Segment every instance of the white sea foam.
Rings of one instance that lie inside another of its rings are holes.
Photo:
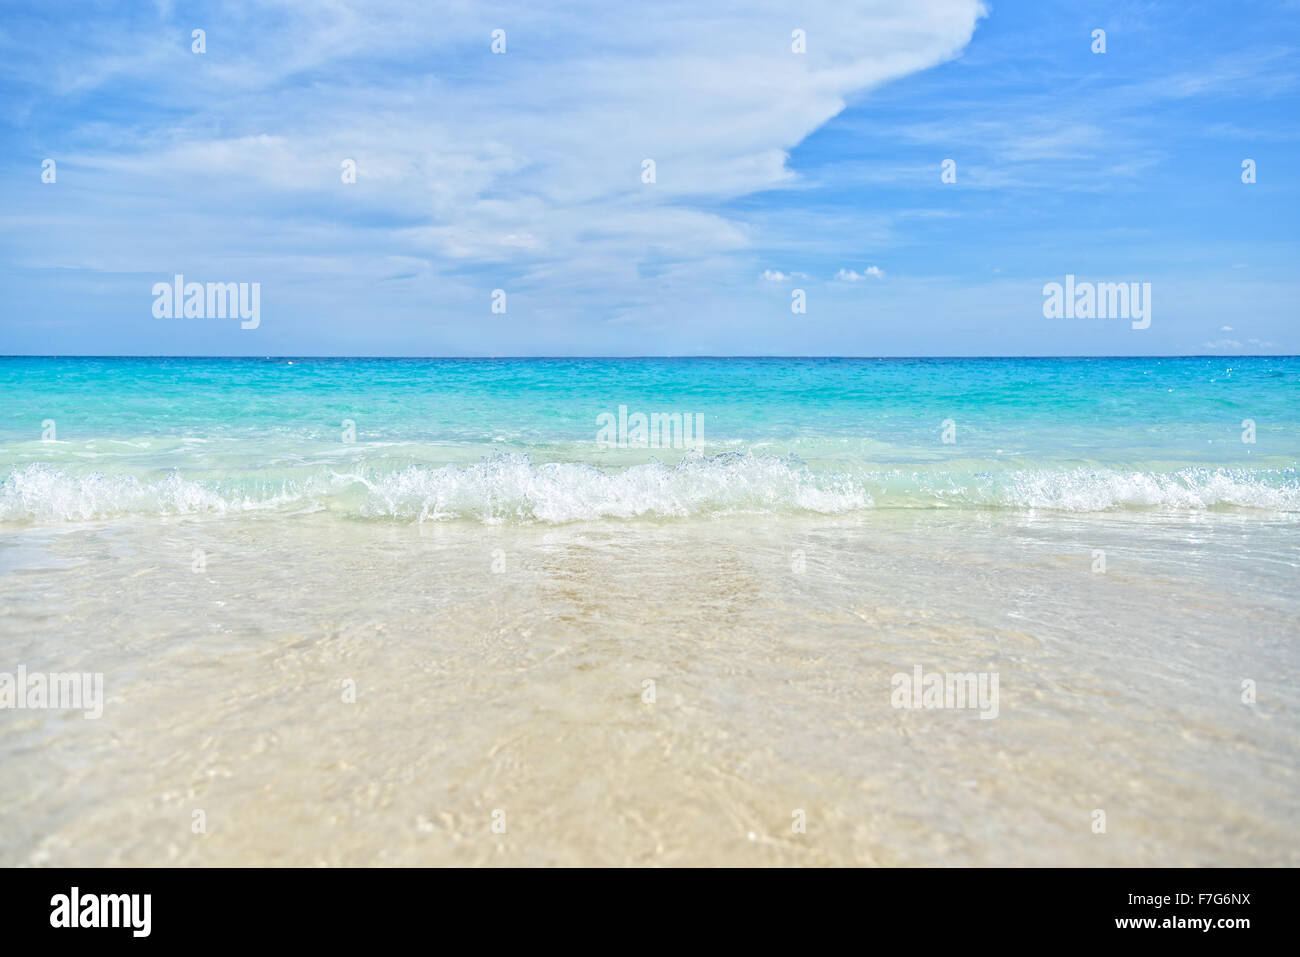
[[[462,519],[492,524],[553,523],[600,519],[671,518],[733,514],[846,513],[877,507],[956,507],[1034,509],[1089,512],[1126,508],[1202,509],[1222,506],[1300,513],[1300,479],[1294,470],[1185,469],[1173,472],[1044,468],[975,473],[816,471],[791,458],[737,453],[688,457],[673,467],[655,461],[607,471],[583,463],[533,463],[524,454],[500,455],[473,465],[342,471],[321,466],[275,479],[256,473],[215,481],[199,481],[174,472],[152,482],[130,475],[78,474],[39,464],[14,470],[0,482],[0,521],[50,523],[107,519],[127,515],[181,515],[326,508],[344,515],[417,522]]]
[[[731,453],[708,458],[688,458],[673,468],[654,461],[609,473],[581,463],[531,464],[525,455],[505,455],[463,468],[410,468],[374,479],[351,476],[370,490],[362,513],[423,520],[470,518],[485,522],[560,522],[604,518],[671,517],[732,513],[809,512],[830,514],[871,507],[873,500],[862,484],[845,475],[813,472],[790,460]]]
[[[1185,469],[1171,473],[1105,470],[1036,470],[1010,471],[1001,482],[987,481],[974,500],[1012,507],[1051,509],[1080,512],[1099,511],[1123,507],[1155,507],[1190,509],[1231,506],[1282,511],[1300,511],[1300,481],[1294,471],[1265,470]]]
[[[272,508],[294,501],[299,496],[284,490],[278,493],[262,491],[228,492],[185,478],[174,472],[157,481],[143,481],[131,475],[106,475],[100,472],[79,475],[42,465],[34,465],[12,471],[0,484],[0,521],[62,522],[95,520],[127,515],[182,515]]]

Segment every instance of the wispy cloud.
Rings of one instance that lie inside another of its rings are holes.
[[[860,273],[854,270],[842,268],[836,273],[835,278],[838,280],[850,282],[858,282],[870,279],[883,279],[884,273],[878,266],[872,265],[867,267]]]
[[[946,316],[986,316],[985,278],[996,264],[1008,276],[1155,273],[1177,282],[1186,307],[1164,323],[1188,322],[1163,348],[1186,349],[1211,326],[1198,285],[1217,281],[1204,263],[1250,260],[1260,296],[1243,303],[1274,318],[1249,328],[1278,340],[1287,298],[1274,288],[1296,248],[1278,212],[1295,206],[1294,161],[1256,141],[1223,147],[1260,160],[1259,211],[1236,177],[1238,157],[1190,162],[1206,128],[1278,131],[1294,100],[1293,33],[1182,13],[1178,4],[1155,4],[1132,24],[1111,16],[1111,53],[1092,58],[1074,18],[1033,5],[984,7],[976,0],[811,0],[794,11],[760,4],[667,2],[645,10],[589,0],[554,9],[523,2],[429,4],[412,0],[281,0],[144,5],[123,0],[78,8],[76,30],[58,16],[13,10],[0,33],[0,170],[12,186],[0,215],[0,263],[14,309],[0,324],[8,349],[148,351],[158,332],[147,309],[150,280],[177,272],[262,283],[265,315],[258,344],[233,339],[220,350],[336,351],[361,338],[398,351],[544,352],[801,350],[818,322],[839,351],[880,348],[850,341],[862,295],[845,285],[880,279],[875,299],[910,294],[893,305],[910,316],[939,301],[919,277],[943,278]],[[895,325],[899,350],[922,352],[928,341],[915,321]],[[809,287],[808,318],[792,325],[786,281]],[[58,316],[46,343],[19,307]],[[40,184],[37,168],[44,157],[58,161],[57,185]],[[1256,217],[1237,225],[1230,246],[1213,231],[1237,222],[1224,208]],[[1025,332],[1008,323],[995,329],[1008,353]],[[495,288],[511,293],[507,314],[486,311]],[[191,30],[206,30],[206,53],[191,52]],[[940,162],[955,159],[956,182],[940,182]],[[492,30],[505,30],[506,53],[492,53]],[[791,50],[793,30],[806,32],[807,53]],[[344,182],[344,161],[355,163],[355,182]],[[1062,330],[1059,352],[1078,351]]]

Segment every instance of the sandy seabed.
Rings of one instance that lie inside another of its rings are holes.
[[[10,526],[0,539],[0,671],[102,672],[106,699],[99,721],[71,711],[0,710],[0,865],[1300,865],[1297,759],[1300,755],[1300,521],[1227,511],[1087,514],[893,509],[847,517],[749,517],[562,525],[398,524],[321,514],[253,514],[45,527]],[[893,708],[892,676],[924,672],[998,674],[997,718],[975,709]],[[1256,702],[1242,701],[1245,680],[1255,681]]]

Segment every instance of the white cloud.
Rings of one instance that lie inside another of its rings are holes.
[[[88,6],[81,29],[14,36],[25,53],[4,68],[18,90],[13,111],[59,117],[42,135],[59,144],[59,188],[25,192],[0,215],[1,240],[38,288],[56,286],[68,302],[89,301],[77,273],[117,283],[117,298],[95,297],[105,310],[143,317],[131,348],[147,350],[155,333],[147,293],[153,280],[179,272],[206,279],[259,281],[270,311],[261,335],[286,335],[275,348],[346,352],[356,341],[382,350],[386,328],[397,351],[714,352],[761,349],[789,352],[783,308],[767,340],[734,331],[752,328],[752,306],[777,283],[808,278],[789,269],[764,269],[764,260],[811,263],[857,248],[889,248],[898,219],[937,212],[810,208],[769,198],[773,191],[802,187],[788,157],[803,140],[864,93],[960,55],[984,10],[978,0],[809,0],[796,10],[767,2],[666,0],[653,9],[585,0],[560,8],[515,0],[490,6],[458,2],[431,8],[426,0],[234,0],[204,8],[207,54],[192,54],[180,4],[165,22],[123,18],[106,6]],[[509,315],[478,323],[494,287],[510,291]],[[491,29],[507,31],[507,53],[491,54]],[[793,28],[807,31],[808,53],[791,52]],[[344,159],[356,160],[356,183],[340,181]],[[655,183],[641,182],[644,159],[655,160]],[[41,351],[60,352],[74,344],[51,341]],[[428,331],[412,338],[399,324]],[[79,107],[111,102],[111,111]]]
[[[1234,339],[1223,338],[1216,340],[1204,342],[1201,348],[1219,351],[1240,351],[1248,347],[1254,349],[1272,349],[1276,347],[1274,342],[1253,338],[1246,339],[1245,343]]]
[[[861,274],[854,270],[841,268],[836,274],[835,278],[842,281],[855,282],[863,281],[869,279],[883,279],[884,273],[878,266],[872,265],[865,268]]]
[[[168,109],[140,115],[130,137],[96,138],[74,158],[97,205],[85,214],[123,237],[113,250],[123,269],[156,270],[155,241],[131,224],[165,220],[177,207],[222,218],[218,233],[271,233],[329,221],[401,219],[369,231],[366,248],[457,263],[537,265],[585,261],[595,248],[611,273],[646,256],[693,258],[754,246],[745,214],[705,211],[700,205],[792,184],[788,152],[863,91],[955,57],[969,41],[982,10],[979,0],[917,0],[902,7],[886,0],[813,0],[800,6],[797,25],[807,32],[809,53],[791,53],[789,13],[744,2],[665,2],[647,19],[643,9],[590,1],[556,13],[519,0],[494,7],[491,24],[473,6],[452,5],[431,17],[427,3],[392,0],[279,0],[272,8],[218,7],[208,19],[208,54],[194,56],[169,22],[144,35],[102,35],[96,44],[51,51],[63,89],[144,90]],[[164,251],[173,258],[213,254],[213,230],[169,236]],[[264,213],[289,192],[325,204],[302,221]],[[72,264],[83,247],[74,233],[57,239],[61,265]],[[338,164],[347,157],[357,162],[357,184],[341,185]],[[507,53],[490,54],[490,27],[507,30]],[[642,160],[655,160],[656,182],[641,183]],[[143,186],[127,204],[115,202],[130,182]]]

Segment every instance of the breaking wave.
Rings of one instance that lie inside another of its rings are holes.
[[[464,519],[494,524],[560,523],[596,519],[673,518],[735,514],[838,514],[883,507],[1006,508],[1090,512],[1127,508],[1201,509],[1226,507],[1300,513],[1300,480],[1295,469],[1184,469],[1168,473],[1086,468],[1032,468],[963,474],[945,471],[814,471],[796,459],[741,453],[689,457],[673,467],[655,461],[610,471],[579,463],[533,464],[526,455],[503,455],[466,466],[411,466],[393,470],[364,469],[348,472],[318,468],[274,481],[253,473],[217,480],[195,480],[173,472],[153,482],[128,475],[78,474],[41,464],[15,469],[0,482],[0,521],[50,523],[101,520],[124,516],[169,516],[328,509],[348,516],[416,522]]]

